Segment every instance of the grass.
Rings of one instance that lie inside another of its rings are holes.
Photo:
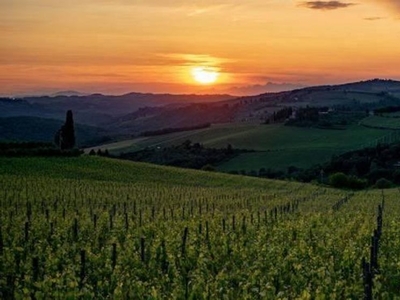
[[[370,116],[362,121],[361,124],[367,126],[378,127],[388,129],[392,129],[396,130],[400,129],[400,118],[387,117],[377,116]],[[389,116],[396,116],[396,114],[389,114]]]
[[[400,118],[400,111],[396,112],[388,113],[386,113],[381,114],[385,117],[394,118]]]
[[[42,157],[22,158],[10,158],[0,157],[0,176],[17,176],[21,175],[38,178],[67,179],[81,179],[97,181],[106,181],[126,183],[155,185],[209,187],[215,187],[234,188],[240,185],[255,188],[261,188],[272,183],[278,186],[284,183],[267,180],[261,180],[256,178],[193,170],[161,166],[99,157],[83,156],[84,157],[64,158],[59,158],[55,157],[47,158]]]
[[[367,128],[357,125],[352,125],[346,130],[328,130],[312,128],[302,128],[281,126],[276,128],[269,132],[268,139],[264,139],[263,143],[259,144],[266,148],[266,152],[254,153],[245,153],[219,166],[219,169],[223,171],[242,170],[258,170],[263,167],[281,170],[285,170],[290,166],[306,168],[319,163],[322,163],[330,159],[333,154],[340,154],[349,151],[373,145],[380,139],[391,134],[391,131],[371,128]],[[247,137],[247,144],[251,145],[255,143],[257,139],[257,134],[255,134]],[[260,137],[261,132],[257,132]]]
[[[149,137],[143,137],[99,146],[87,149],[87,151],[101,149],[108,149],[113,154],[117,154],[124,152],[138,151],[147,147],[162,147],[180,144],[189,139],[195,142],[200,142],[206,145],[214,144],[220,140],[224,140],[229,137],[235,140],[235,136],[243,134],[256,128],[259,125],[239,124],[223,124],[221,125],[214,125],[209,128],[201,129],[192,131],[173,133],[164,135]],[[223,147],[227,147],[225,143]]]
[[[349,126],[347,130],[331,130],[285,126],[281,124],[268,125],[248,124],[224,124],[222,125],[214,125],[209,128],[195,131],[176,133],[160,136],[135,139],[101,146],[100,148],[107,149],[112,153],[117,154],[121,152],[137,151],[146,147],[165,147],[180,144],[189,139],[193,142],[198,142],[207,147],[223,148],[230,144],[235,148],[256,150],[256,153],[245,153],[217,167],[222,171],[241,170],[258,170],[263,167],[285,170],[290,166],[307,167],[326,161],[334,154],[338,154],[348,151],[376,144],[377,140],[390,134],[392,130],[383,130],[361,126],[356,124]]]

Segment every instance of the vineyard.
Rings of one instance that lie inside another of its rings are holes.
[[[366,276],[362,264],[363,257],[369,262],[371,254],[371,236],[376,232],[378,212],[382,211],[382,228],[377,255],[377,264],[372,271],[373,275],[371,292],[374,299],[400,299],[400,194],[398,190],[373,190],[354,193],[305,184],[177,169],[96,157],[71,158],[0,158],[0,299],[262,299],[364,299]]]

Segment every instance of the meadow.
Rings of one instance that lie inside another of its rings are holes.
[[[229,144],[238,149],[251,149],[257,151],[252,153],[243,153],[231,160],[216,167],[221,171],[228,172],[234,170],[238,171],[243,170],[249,171],[253,170],[257,171],[261,168],[271,168],[286,171],[289,166],[305,168],[328,161],[332,155],[358,149],[369,146],[376,146],[379,139],[390,136],[393,132],[389,129],[368,128],[357,124],[349,125],[346,130],[335,130],[286,126],[282,124],[264,125],[243,123],[245,124],[232,124],[212,125],[210,128],[187,132],[174,133],[160,136],[139,138],[96,147],[93,149],[107,149],[113,154],[140,150],[149,147],[163,147],[182,144],[186,140],[190,140],[194,143],[198,142],[207,147],[224,148]]]
[[[385,129],[398,130],[400,129],[400,120],[398,114],[399,113],[390,113],[392,114],[387,114],[384,116],[371,116],[365,119],[361,122],[362,125],[372,127]]]
[[[107,299],[359,299],[363,297],[364,289],[361,265],[361,257],[369,258],[371,235],[374,231],[378,205],[384,204],[383,229],[379,252],[379,270],[374,279],[373,296],[382,299],[400,298],[398,287],[400,258],[399,245],[400,206],[397,189],[383,191],[371,190],[354,193],[313,185],[173,168],[97,157],[84,156],[76,158],[0,158],[0,182],[1,190],[0,207],[0,298],[35,299],[62,298]]]

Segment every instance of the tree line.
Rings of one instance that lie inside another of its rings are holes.
[[[293,166],[288,167],[286,171],[280,170],[261,168],[258,170],[234,170],[228,173],[234,174],[282,180],[287,179],[303,182],[317,182],[330,185],[337,188],[353,189],[356,190],[370,187],[379,188],[387,188],[400,185],[400,143],[395,143],[391,144],[379,144],[375,147],[370,147],[345,153],[341,155],[333,156],[328,162],[305,169],[298,168]]]
[[[145,137],[162,135],[177,132],[190,131],[195,130],[209,128],[211,125],[211,123],[203,123],[205,124],[201,124],[193,126],[181,127],[169,128],[165,128],[157,130],[150,131],[146,131],[142,133],[141,132],[141,136],[145,136]]]

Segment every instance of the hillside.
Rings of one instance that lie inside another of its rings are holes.
[[[374,279],[374,295],[386,295],[384,299],[392,299],[400,296],[398,288],[398,263],[400,259],[397,249],[399,239],[399,215],[398,190],[372,191],[353,193],[305,184],[172,168],[94,157],[85,156],[73,158],[0,158],[0,184],[3,188],[0,235],[0,272],[1,298],[59,298],[67,295],[72,298],[177,298],[216,299],[226,297],[230,299],[279,298],[304,298],[361,299],[364,292],[361,262],[364,256],[369,262],[371,235],[377,227],[376,219],[378,206],[383,218],[378,261],[381,274]]]
[[[226,104],[222,105],[217,103],[213,104],[208,104],[200,103],[198,104],[188,104],[178,108],[173,106],[157,108],[143,108],[132,114],[129,114],[117,119],[113,122],[109,123],[110,129],[123,134],[129,134],[132,136],[137,136],[144,132],[154,130],[165,128],[174,128],[195,126],[200,124],[209,123],[217,124],[222,123],[233,122],[234,120],[237,109]]]
[[[221,165],[217,166],[221,171],[257,171],[261,168],[271,168],[284,171],[291,166],[306,168],[329,160],[333,154],[338,154],[352,150],[374,145],[385,137],[389,138],[392,134],[391,129],[383,129],[371,128],[356,124],[349,125],[346,130],[332,130],[286,126],[282,124],[267,125],[249,124],[218,124],[209,128],[186,132],[173,133],[154,137],[143,137],[94,147],[86,150],[108,149],[113,154],[141,150],[147,147],[164,147],[182,144],[186,139],[196,143],[200,143],[207,147],[224,148],[230,143],[235,149],[251,149],[257,152],[244,153]]]
[[[353,91],[350,84],[348,89],[341,86],[307,88],[288,92],[265,94],[248,97],[241,97],[236,99],[205,104],[190,104],[180,107],[154,107],[142,108],[130,114],[117,118],[108,124],[114,131],[118,131],[135,136],[146,130],[152,130],[168,127],[178,127],[191,126],[206,122],[217,124],[229,122],[234,123],[252,122],[260,123],[266,121],[275,112],[286,106],[298,107],[313,106],[323,107],[328,106],[348,110],[363,111],[385,105],[400,103],[400,100],[396,98],[395,94],[385,92],[367,91],[362,91],[362,86],[367,90],[369,83],[355,84]],[[396,85],[400,90],[400,82]]]
[[[400,92],[400,82],[389,80],[377,80],[372,80],[340,85],[311,87],[285,92],[263,94],[255,96],[242,97],[209,103],[183,105],[179,107],[170,106],[160,107],[150,107],[142,108],[132,113],[116,118],[108,124],[113,130],[127,135],[136,136],[145,130],[153,130],[168,127],[180,127],[197,125],[201,123],[208,122],[216,124],[229,122],[234,123],[252,122],[256,123],[265,122],[275,112],[285,106],[290,106],[295,108],[308,106],[327,107],[349,111],[364,111],[387,105],[394,105],[400,103]]]
[[[83,96],[36,97],[19,100],[1,100],[0,104],[4,109],[0,114],[11,115],[31,114],[38,116],[64,120],[66,107],[74,108],[74,120],[80,125],[97,124],[101,128],[106,128],[107,132],[100,130],[93,132],[93,127],[78,131],[77,138],[83,142],[91,141],[90,145],[101,145],[97,148],[108,148],[114,153],[140,150],[146,147],[162,147],[180,144],[186,139],[203,144],[208,147],[225,147],[229,144],[236,148],[259,151],[255,153],[245,153],[217,167],[224,171],[257,171],[261,168],[272,168],[286,171],[291,166],[304,168],[326,161],[334,154],[338,154],[374,143],[389,136],[392,129],[397,129],[396,120],[390,120],[374,116],[366,119],[366,113],[380,107],[400,105],[400,100],[397,93],[400,89],[400,82],[388,80],[372,80],[341,85],[312,87],[287,92],[264,94],[256,96],[235,98],[225,95],[160,95],[132,93],[120,96],[89,95]],[[297,111],[300,107],[325,107],[334,111],[332,118],[318,123],[305,126],[282,126],[282,121],[267,126],[259,125],[267,122],[280,110],[288,105]],[[56,126],[49,124],[47,128],[43,129],[44,122],[39,119],[29,119],[28,126],[17,124],[19,119],[9,119],[12,124],[3,127],[3,133],[0,137],[22,139],[39,138],[32,128],[42,128],[41,136],[51,137]],[[170,128],[194,127],[206,123],[214,124],[209,129],[182,132],[159,137],[145,138],[140,137],[144,132]],[[120,142],[109,145],[103,145],[105,139]],[[18,126],[25,129],[18,132]],[[331,127],[322,127],[325,123]],[[14,138],[9,132],[14,132]]]
[[[382,91],[394,93],[399,93],[400,91],[400,81],[393,80],[387,79],[388,80],[380,79],[371,79],[373,80],[369,80],[352,83],[342,84],[337,87],[346,90],[362,91],[371,92],[380,92]]]
[[[268,108],[284,105],[307,105],[328,106],[337,105],[352,106],[362,104],[368,104],[385,100],[389,96],[396,96],[400,91],[400,81],[374,79],[367,81],[338,85],[309,87],[286,92],[271,93],[239,98],[228,95],[188,95],[154,94],[131,93],[119,96],[111,96],[99,94],[80,96],[73,95],[69,96],[62,95],[51,97],[46,96],[38,97],[28,97],[13,100],[1,99],[0,105],[7,105],[7,110],[1,110],[0,117],[8,116],[29,115],[35,116],[39,113],[50,115],[57,116],[64,114],[66,110],[71,109],[76,111],[78,120],[88,124],[97,124],[110,122],[115,117],[129,119],[129,115],[135,113],[140,108],[160,108],[152,113],[161,114],[172,111],[184,107],[189,107],[194,103],[203,103],[207,113],[213,108],[220,107],[227,103],[231,108],[235,106],[235,120],[258,117],[258,119],[265,117],[264,112],[268,113]],[[159,109],[164,106],[166,110]],[[201,112],[197,114],[204,116]]]
[[[65,121],[35,117],[9,117],[7,118],[0,118],[0,141],[24,141],[47,142],[53,142],[55,134],[61,127]],[[76,142],[78,147],[95,143],[104,142],[107,135],[107,132],[103,129],[87,125],[75,124]]]
[[[245,177],[240,178],[235,176],[224,174],[206,172],[159,166],[150,164],[130,162],[121,160],[85,156],[76,158],[20,158],[20,159],[0,157],[1,166],[0,171],[0,176],[23,176],[37,178],[68,179],[75,180],[80,177],[83,180],[97,181],[98,185],[102,182],[133,184],[159,185],[173,187],[173,186],[212,187],[234,188],[241,184],[245,188],[263,188],[267,185],[271,184],[277,188],[287,184],[283,182],[278,182]],[[302,185],[297,183],[292,183],[293,187]]]
[[[62,118],[67,110],[74,110],[77,122],[90,125],[103,125],[117,117],[132,113],[142,107],[155,107],[169,105],[185,105],[189,103],[205,103],[231,99],[234,97],[227,95],[188,95],[154,94],[130,93],[125,95],[115,96],[96,94],[81,96],[72,95],[70,96],[60,95],[51,97],[47,96],[35,97],[27,97],[20,99],[0,99],[0,107],[3,106],[8,110],[0,110],[0,117],[17,116],[32,116],[49,117],[57,119]]]
[[[256,150],[252,153],[244,153],[227,162],[217,166],[222,171],[235,171],[258,172],[261,168],[287,171],[288,167],[306,168],[325,162],[335,155],[369,146],[373,146],[382,141],[393,141],[392,130],[397,128],[397,120],[369,115],[376,108],[399,105],[400,81],[374,79],[370,80],[340,85],[310,87],[286,92],[264,94],[256,96],[244,97],[206,104],[189,105],[182,107],[172,107],[144,108],[114,120],[110,125],[113,131],[124,132],[124,138],[117,138],[120,142],[101,145],[93,148],[109,149],[113,154],[141,150],[147,147],[167,147],[181,144],[186,140],[190,140],[194,143],[200,143],[207,147],[223,148],[230,144],[237,149]],[[271,125],[260,125],[269,122],[282,108],[289,107],[296,113],[307,106],[326,110],[318,112],[320,121],[312,122],[293,122],[283,127],[284,120],[273,121]],[[154,137],[143,138],[139,135],[148,128],[154,129],[161,128],[192,126],[204,122],[213,124],[210,128],[170,134]]]
[[[236,117],[237,120],[251,120],[262,121],[269,115],[275,111],[277,107],[288,106],[296,107],[315,106],[324,106],[345,108],[348,110],[362,110],[367,108],[372,109],[390,103],[399,103],[400,101],[397,97],[400,96],[400,81],[375,79],[371,80],[357,82],[338,85],[332,85],[308,87],[285,92],[260,94],[255,96],[241,97],[236,99],[223,102],[232,105],[240,105],[240,110]]]
[[[200,124],[209,123],[217,124],[226,123],[263,123],[284,106],[290,106],[295,108],[309,106],[328,107],[348,111],[361,111],[370,110],[387,105],[396,105],[400,103],[398,96],[400,89],[400,82],[388,80],[371,80],[361,82],[332,86],[324,86],[310,87],[286,92],[263,94],[255,96],[237,98],[229,95],[181,95],[132,93],[119,96],[110,96],[98,94],[82,96],[28,97],[21,99],[0,99],[0,117],[25,116],[31,116],[63,120],[66,110],[72,109],[76,123],[106,128],[114,139],[127,139],[138,136],[143,132],[167,128],[196,126]]]

